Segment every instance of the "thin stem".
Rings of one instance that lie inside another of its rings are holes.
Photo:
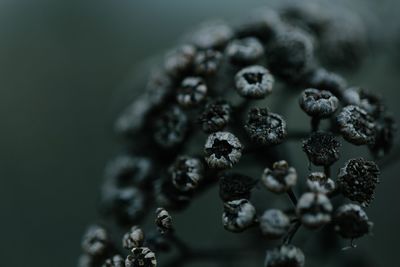
[[[290,131],[289,129],[287,139],[290,140],[294,140],[305,139],[309,137],[310,133],[306,131],[298,130]]]
[[[316,117],[312,117],[311,120],[311,131],[314,132],[318,131],[320,123],[320,118]]]
[[[298,202],[297,198],[292,189],[289,189],[287,192],[288,195],[291,201],[295,208],[297,207],[297,202]]]
[[[327,178],[330,178],[331,176],[331,167],[329,166],[324,166],[324,172]]]
[[[301,223],[302,222],[299,221],[295,222],[291,229],[290,229],[288,233],[285,237],[283,241],[283,244],[290,244],[295,235],[300,228],[301,227]]]

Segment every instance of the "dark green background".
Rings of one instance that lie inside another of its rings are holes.
[[[20,266],[49,266],[66,267],[75,266],[79,250],[80,237],[87,224],[96,217],[96,206],[104,163],[115,151],[115,142],[111,129],[114,116],[126,102],[126,96],[135,95],[134,89],[127,86],[134,77],[143,75],[148,60],[173,45],[182,34],[199,22],[209,18],[221,17],[231,19],[242,16],[244,12],[272,2],[251,0],[235,1],[230,0],[174,1],[105,0],[89,1],[29,0],[0,0],[0,215],[0,265],[9,267]],[[400,110],[398,86],[399,82],[399,47],[394,45],[399,32],[399,2],[395,0],[377,1],[343,1],[331,1],[334,6],[341,3],[359,14],[367,21],[369,32],[378,35],[379,50],[370,54],[364,67],[357,73],[347,77],[353,82],[381,92],[385,97],[388,104],[397,115]],[[400,198],[399,165],[393,165],[390,169],[384,170],[382,182],[378,189],[376,200],[368,211],[370,217],[375,223],[375,235],[358,242],[375,260],[379,266],[396,266],[398,262],[398,240],[400,236]],[[183,224],[191,223],[191,212]],[[219,207],[214,212],[219,223]],[[202,207],[196,204],[193,209]]]

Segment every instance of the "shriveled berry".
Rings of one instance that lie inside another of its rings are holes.
[[[216,132],[209,135],[204,148],[205,155],[205,159],[209,166],[212,168],[222,169],[231,167],[239,161],[241,157],[243,148],[238,138],[231,133],[227,132]]]
[[[167,233],[173,230],[172,222],[172,218],[168,211],[163,208],[157,208],[156,212],[156,216],[155,223],[158,229],[161,234]]]
[[[194,46],[186,44],[170,52],[166,55],[165,62],[165,69],[168,74],[174,77],[178,77],[190,71],[196,54],[196,49]]]
[[[269,112],[267,108],[252,108],[249,112],[247,122],[245,126],[245,129],[252,141],[258,144],[269,146],[278,144],[282,143],[287,134],[286,122],[280,115],[273,113]]]
[[[160,114],[158,118],[155,122],[155,128],[154,137],[156,142],[161,146],[165,148],[170,148],[176,146],[182,142],[183,142],[188,128],[188,122],[187,115],[177,106],[172,106],[164,112]]]
[[[374,198],[374,194],[376,186],[379,182],[379,178],[378,177],[380,173],[379,169],[375,162],[366,160],[362,158],[356,158],[350,160],[346,162],[345,166],[341,168],[339,173],[337,183],[341,190],[342,194],[351,200],[359,202],[363,206],[368,206]]]
[[[312,88],[310,88],[303,91],[299,100],[300,106],[309,116],[319,118],[326,118],[330,116],[337,110],[339,103],[338,98],[328,91],[324,90],[320,90]]]
[[[195,106],[202,102],[205,98],[207,94],[207,87],[203,79],[199,77],[186,77],[182,82],[177,91],[176,97],[179,104],[184,107],[190,107]]]
[[[143,244],[144,238],[144,234],[142,230],[137,226],[133,226],[130,230],[129,232],[125,233],[122,239],[122,244],[124,248],[130,250],[134,248],[135,247],[141,247]]]
[[[242,96],[246,98],[255,99],[261,99],[271,93],[273,88],[274,80],[273,76],[270,74],[268,70],[261,66],[254,65],[241,69],[235,76],[235,84],[237,92]]]
[[[199,123],[201,124],[202,128],[205,133],[210,133],[222,130],[229,122],[230,120],[231,108],[229,104],[224,100],[218,100],[207,104],[204,110],[198,119]]]
[[[255,185],[256,181],[250,177],[238,173],[224,172],[219,178],[220,181],[219,186],[219,195],[223,201],[228,201],[240,199],[250,199],[251,191]]]
[[[267,251],[264,266],[267,267],[303,267],[305,262],[305,258],[303,252],[298,248],[292,245],[284,245]]]
[[[171,177],[172,184],[180,191],[188,191],[193,190],[197,187],[199,183],[203,178],[203,164],[200,159],[193,157],[183,156],[179,156],[175,161],[169,170]]]
[[[195,31],[191,37],[192,43],[197,47],[201,49],[210,49],[212,48],[217,49],[221,48],[227,44],[233,36],[233,31],[227,24],[222,21],[212,21],[203,24]]]
[[[230,61],[234,64],[242,65],[246,65],[253,64],[260,60],[264,54],[264,49],[258,38],[248,37],[246,38],[234,40],[228,44],[226,49],[226,53]]]
[[[340,113],[337,117],[337,121],[339,126],[339,130],[341,133],[344,139],[348,140],[347,141],[356,145],[362,145],[371,144],[374,142],[375,134],[375,127],[373,119],[365,110],[357,106],[351,105],[344,107]]]
[[[238,199],[240,200],[235,200],[224,203],[224,211],[222,216],[222,220],[224,228],[229,231],[234,232],[242,232],[253,224],[256,217],[256,211],[253,205],[246,199]]]
[[[313,132],[310,137],[303,142],[302,146],[303,150],[307,155],[308,159],[314,164],[318,166],[330,166],[339,159],[339,149],[341,145],[339,141],[335,137],[335,136],[330,133],[320,132]]]
[[[102,266],[103,267],[125,267],[125,263],[123,258],[119,255],[116,255],[111,258],[107,259]]]
[[[291,188],[296,185],[297,179],[297,174],[296,170],[292,167],[290,167],[286,161],[282,160],[274,163],[272,169],[266,168],[263,173],[261,179],[266,188],[272,192],[277,193],[283,193]]]
[[[310,191],[317,193],[328,194],[332,193],[335,189],[335,183],[331,178],[327,177],[324,173],[320,172],[312,172],[308,177],[307,182],[307,186]]]
[[[369,221],[368,217],[364,210],[359,206],[355,204],[346,204],[338,208],[334,217],[334,228],[337,233],[344,238],[349,239],[353,239],[361,237],[366,234],[370,233],[373,223]]]
[[[331,221],[331,213],[333,209],[332,205],[329,199],[325,194],[317,193],[313,193],[309,192],[311,193],[306,193],[301,196],[298,202],[296,210],[299,217],[303,225],[307,227],[312,229],[317,228]]]
[[[194,69],[195,73],[201,76],[209,76],[214,74],[217,72],[221,62],[222,56],[221,52],[211,49],[210,49],[203,51],[199,51],[196,56],[194,62]]]
[[[155,267],[157,266],[157,262],[155,254],[149,248],[145,247],[142,247],[138,248],[133,248],[131,254],[127,256],[126,260],[125,261],[125,266],[128,267]]]
[[[91,225],[87,230],[83,237],[82,242],[82,248],[85,253],[89,255],[97,257],[104,256],[109,248],[111,243],[110,244],[110,239],[108,234],[106,230],[102,227],[97,225]]]
[[[260,227],[263,234],[267,237],[273,239],[280,238],[286,234],[290,227],[290,220],[288,216],[280,210],[276,209],[269,209],[264,212],[260,219]]]

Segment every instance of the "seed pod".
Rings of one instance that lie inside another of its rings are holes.
[[[249,111],[247,123],[244,127],[253,142],[259,144],[268,146],[275,145],[282,143],[287,134],[286,122],[280,115],[273,113],[269,112],[267,108],[253,108]]]
[[[263,234],[267,237],[272,239],[276,239],[280,238],[284,235],[286,234],[290,227],[290,220],[288,216],[280,210],[276,209],[269,209],[271,210],[266,210],[260,219],[260,227]]]
[[[339,141],[335,137],[335,136],[329,133],[319,132],[313,132],[307,140],[303,141],[302,147],[304,152],[307,154],[309,160],[314,164],[318,166],[330,166],[339,159],[339,148],[341,145]]]
[[[180,86],[177,91],[176,97],[179,104],[184,107],[192,107],[197,105],[201,103],[205,98],[207,94],[207,87],[203,79],[198,77],[186,77],[182,82]]]
[[[366,234],[370,233],[373,223],[369,221],[368,217],[364,210],[360,206],[353,204],[346,204],[340,207],[339,207],[335,215],[334,220],[334,228],[337,233],[344,238],[349,239],[353,239],[361,237]]]
[[[253,64],[260,60],[264,54],[264,49],[261,43],[257,39],[252,37],[247,38],[239,39],[233,41],[229,43],[226,49],[226,53],[230,61],[234,64],[242,65],[246,65]]]
[[[209,133],[220,131],[229,123],[230,119],[231,108],[229,104],[224,100],[218,100],[207,104],[203,112],[199,117],[198,120],[201,125],[204,132]]]
[[[129,232],[125,233],[122,240],[122,244],[124,248],[130,250],[134,248],[135,247],[140,247],[143,245],[144,237],[143,231],[137,226],[133,226]]]
[[[219,51],[210,49],[203,51],[199,51],[196,56],[194,62],[194,69],[195,73],[201,76],[209,76],[214,75],[217,71],[220,65],[222,57],[222,55]]]
[[[333,192],[335,189],[335,182],[331,179],[327,177],[324,173],[320,172],[312,172],[308,177],[307,181],[307,185],[308,189],[312,192],[325,194],[329,194]]]
[[[205,154],[205,159],[208,164],[211,168],[215,168],[219,169],[230,168],[240,160],[242,153],[243,148],[238,138],[232,134],[228,132],[217,132],[211,134],[208,138],[206,142],[204,150]]]
[[[298,202],[296,211],[298,216],[299,216],[303,225],[309,228],[314,229],[319,227],[331,221],[331,213],[333,208],[329,198],[326,197],[326,195],[319,193],[306,193],[301,196]]]
[[[171,148],[176,146],[184,141],[188,127],[188,120],[186,114],[177,106],[173,106],[168,109],[160,114],[158,118],[155,122],[155,127],[154,138],[158,145],[165,148]]]
[[[238,173],[223,173],[219,178],[220,183],[219,184],[219,192],[220,198],[224,201],[228,201],[240,199],[250,199],[251,191],[255,185],[256,181],[248,176],[242,175]]]
[[[233,32],[231,28],[227,24],[222,21],[213,21],[202,24],[192,35],[191,38],[191,42],[197,47],[201,49],[210,49],[212,48],[217,49],[221,48],[227,44],[233,36]]]
[[[175,161],[171,167],[169,168],[169,172],[171,176],[172,183],[178,190],[183,191],[190,191],[195,189],[203,178],[203,163],[198,159],[193,157],[183,156],[179,156]]]
[[[375,126],[372,117],[364,110],[356,106],[351,105],[343,108],[341,112],[337,117],[337,121],[339,126],[339,130],[343,136],[347,141],[356,145],[361,145],[370,144],[374,142],[375,132]]]
[[[139,247],[141,248],[133,248],[131,254],[127,256],[126,260],[125,261],[125,266],[128,267],[156,267],[157,265],[157,261],[154,253],[148,248],[144,247]]]
[[[299,102],[301,107],[309,116],[319,118],[326,118],[330,116],[337,110],[339,102],[338,98],[328,91],[315,89],[314,88],[310,88],[303,91],[300,98]]]
[[[161,234],[167,233],[173,230],[172,223],[172,218],[168,212],[168,211],[163,208],[157,208],[156,212],[156,216],[155,223],[158,229]]]
[[[91,256],[97,257],[101,257],[105,255],[110,247],[110,241],[109,236],[107,232],[103,227],[96,225],[91,225],[87,230],[83,237],[82,242],[82,248],[85,253]]]
[[[284,161],[279,161],[274,163],[272,169],[266,168],[263,173],[261,179],[266,188],[272,192],[280,194],[285,192],[291,188],[296,185],[297,179],[297,172],[293,167],[289,167],[287,162],[283,160]]]
[[[362,158],[356,158],[350,160],[346,162],[345,166],[341,168],[339,173],[337,183],[341,190],[342,194],[351,200],[359,202],[363,206],[367,206],[371,203],[374,198],[374,194],[377,183],[379,183],[379,179],[378,177],[380,173],[378,166],[372,161],[368,161]]]
[[[254,65],[241,69],[235,76],[235,84],[237,92],[243,97],[251,99],[261,99],[265,97],[272,92],[274,81],[273,77],[268,70],[261,66]]]
[[[119,255],[116,255],[111,258],[107,259],[102,266],[103,267],[125,267],[125,263],[123,258]]]
[[[225,229],[232,232],[242,232],[253,224],[256,217],[256,211],[253,205],[246,199],[238,199],[240,200],[235,200],[224,203],[224,211],[222,217],[222,222]]]
[[[165,69],[168,74],[173,77],[178,77],[185,74],[191,69],[196,53],[196,49],[194,46],[186,44],[170,52],[166,55],[165,62]]]
[[[304,266],[305,258],[303,252],[298,248],[291,245],[284,245],[267,251],[264,266],[267,267],[300,267]]]

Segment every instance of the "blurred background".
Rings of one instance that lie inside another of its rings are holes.
[[[98,195],[105,163],[116,151],[116,141],[112,131],[112,124],[116,114],[123,108],[128,98],[133,96],[140,88],[127,87],[130,81],[145,75],[148,61],[174,45],[177,39],[195,24],[210,18],[233,19],[260,6],[275,5],[280,1],[233,0],[171,1],[99,0],[91,1],[16,0],[0,0],[0,227],[0,250],[1,266],[49,266],[66,267],[75,266],[80,250],[81,235],[88,224],[96,218]],[[400,112],[399,98],[400,36],[399,0],[376,1],[372,0],[331,1],[333,5],[341,5],[360,15],[366,23],[368,33],[374,36],[377,47],[369,54],[359,71],[344,76],[353,84],[359,84],[381,93],[394,114]],[[396,164],[383,172],[383,179],[377,190],[377,198],[368,210],[369,217],[375,222],[374,235],[357,242],[362,250],[348,253],[368,252],[372,259],[371,266],[395,266],[398,262],[398,240],[400,236],[400,181],[397,176],[400,170],[400,165]],[[208,224],[212,227],[213,223],[220,220],[220,207],[214,211]],[[190,223],[191,213],[182,224]],[[195,203],[192,208],[203,208],[200,204]]]

